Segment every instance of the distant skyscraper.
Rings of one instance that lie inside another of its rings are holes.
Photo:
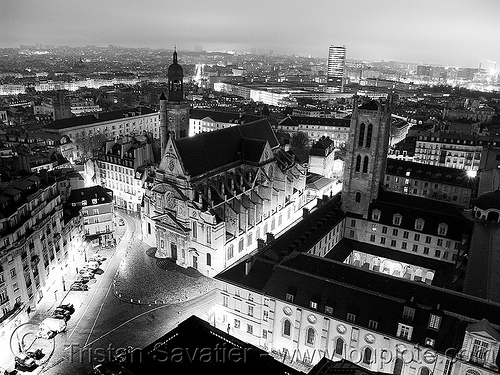
[[[345,46],[335,45],[330,45],[329,50],[328,58],[327,77],[327,91],[332,92],[344,92],[344,73],[346,50]]]

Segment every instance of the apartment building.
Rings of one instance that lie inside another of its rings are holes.
[[[106,246],[114,244],[114,211],[112,191],[101,186],[94,186],[85,188],[72,190],[66,204],[71,213],[72,218],[81,215],[83,223],[83,236],[94,245],[102,244]]]
[[[388,158],[387,161],[384,184],[387,190],[410,195],[414,195],[440,201],[445,201],[464,208],[469,208],[473,199],[477,196],[478,180],[468,175],[466,170],[431,165],[402,160],[398,159]]]
[[[197,134],[221,129],[258,120],[261,117],[237,112],[227,112],[199,109],[191,109],[189,116],[189,135],[192,136]]]
[[[27,319],[26,311],[28,307],[32,312],[42,298],[50,276],[53,283],[61,269],[67,265],[68,253],[68,239],[64,230],[63,217],[63,208],[57,185],[56,179],[45,172],[16,179],[8,183],[2,183],[0,197],[0,302],[1,306],[0,317],[3,327],[7,327],[14,318]]]
[[[133,137],[124,137],[114,141],[107,141],[103,149],[98,153],[97,160],[99,183],[104,187],[113,191],[113,200],[115,205],[130,211],[140,212],[142,200],[144,195],[144,184],[149,172],[155,162],[151,143],[143,136],[137,136]]]

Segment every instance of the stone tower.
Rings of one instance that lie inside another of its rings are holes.
[[[358,97],[355,96],[345,163],[344,168],[342,196],[342,208],[344,212],[367,218],[369,204],[378,196],[379,188],[383,181],[389,142],[390,124],[391,117],[390,108],[390,98],[383,104],[374,100],[358,107]]]
[[[159,99],[160,107],[159,115],[160,127],[160,142],[161,156],[162,158],[165,152],[168,137],[167,114],[167,99],[163,91]]]
[[[189,135],[189,104],[184,100],[183,85],[183,68],[178,63],[176,50],[174,51],[172,64],[168,67],[168,100],[166,104],[167,126],[168,137],[172,136],[178,139]]]

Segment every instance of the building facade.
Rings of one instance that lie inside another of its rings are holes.
[[[285,229],[297,219],[306,203],[305,185],[306,177],[305,168],[294,161],[293,157],[279,148],[279,143],[266,119],[247,124],[180,139],[169,138],[166,151],[157,171],[153,187],[145,192],[143,215],[143,238],[149,244],[156,247],[156,256],[173,258],[180,266],[197,268],[204,275],[213,276],[234,263],[243,256],[257,249],[257,239],[266,237],[266,233],[277,233]]]
[[[330,45],[328,53],[327,70],[327,92],[344,92],[344,74],[346,54],[346,47],[339,45]]]

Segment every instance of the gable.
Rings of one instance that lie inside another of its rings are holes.
[[[168,138],[165,154],[162,157],[159,167],[159,169],[164,171],[168,174],[171,174],[176,176],[185,174],[184,169],[180,160],[177,148],[176,149],[175,144],[172,140],[172,138]]]

